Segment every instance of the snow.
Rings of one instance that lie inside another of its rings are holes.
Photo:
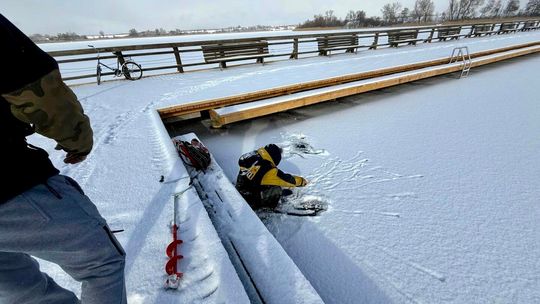
[[[436,78],[232,125],[222,131],[208,130],[202,123],[171,131],[176,134],[195,132],[208,147],[228,178],[233,181],[237,172],[236,161],[241,154],[271,142],[286,144],[303,133],[311,145],[326,152],[318,155],[289,154],[282,164],[284,170],[305,176],[312,182],[307,189],[327,199],[330,209],[315,218],[293,218],[281,215],[267,217],[264,222],[325,303],[391,302],[436,303],[540,303],[539,188],[540,158],[538,89],[536,85],[540,60],[537,54],[503,63],[471,70],[470,77],[458,80],[450,76]],[[179,207],[180,237],[189,241],[179,247],[185,257],[178,265],[186,273],[179,291],[164,291],[165,246],[171,241],[169,226],[172,216],[172,194],[184,189],[187,174],[173,150],[154,109],[182,103],[237,94],[295,83],[449,56],[454,47],[467,45],[472,52],[540,40],[540,31],[389,49],[269,63],[146,78],[138,81],[119,81],[73,87],[91,120],[95,137],[95,148],[83,164],[71,166],[62,163],[62,154],[54,150],[54,142],[39,136],[32,136],[31,142],[46,148],[62,173],[76,178],[113,228],[126,230],[116,236],[127,251],[127,289],[130,303],[249,303],[247,295],[195,190],[191,189],[181,196]],[[52,275],[60,284],[78,292],[78,285],[57,267],[42,261],[42,269]],[[307,288],[298,290],[298,297],[312,292]],[[158,182],[163,174],[165,183]]]

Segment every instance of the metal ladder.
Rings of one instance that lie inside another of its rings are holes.
[[[468,76],[471,66],[472,63],[468,47],[467,46],[463,46],[461,47],[457,47],[453,49],[449,64],[456,62],[460,60],[462,61],[462,71],[459,77],[460,78],[464,76]]]

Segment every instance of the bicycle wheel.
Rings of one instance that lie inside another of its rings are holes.
[[[99,66],[97,66],[96,74],[97,80],[97,84],[100,85],[101,81],[101,67]]]
[[[123,64],[121,69],[126,79],[133,80],[137,80],[141,78],[142,76],[142,69],[140,65],[134,62],[130,61],[128,61]]]

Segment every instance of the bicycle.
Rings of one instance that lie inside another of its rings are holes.
[[[102,66],[112,71],[114,77],[119,77],[123,75],[126,79],[131,80],[139,80],[142,76],[142,70],[141,66],[132,60],[128,57],[124,63],[120,65],[120,61],[117,56],[117,62],[116,68],[108,66],[100,61],[100,54],[99,50],[92,45],[87,45],[94,49],[97,53],[97,66],[96,71],[97,83],[99,86],[101,82],[102,70]],[[116,52],[112,54],[116,54]]]

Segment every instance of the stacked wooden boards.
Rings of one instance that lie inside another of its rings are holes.
[[[347,75],[274,88],[238,95],[187,103],[157,110],[163,119],[169,119],[180,116],[184,116],[205,111],[209,111],[213,127],[221,127],[227,124],[284,111],[304,106],[392,86],[427,78],[461,71],[463,64],[460,62],[449,64],[449,57],[439,59]],[[534,53],[540,52],[540,42],[533,42],[514,46],[479,52],[471,54],[472,62],[472,67],[480,66]]]

